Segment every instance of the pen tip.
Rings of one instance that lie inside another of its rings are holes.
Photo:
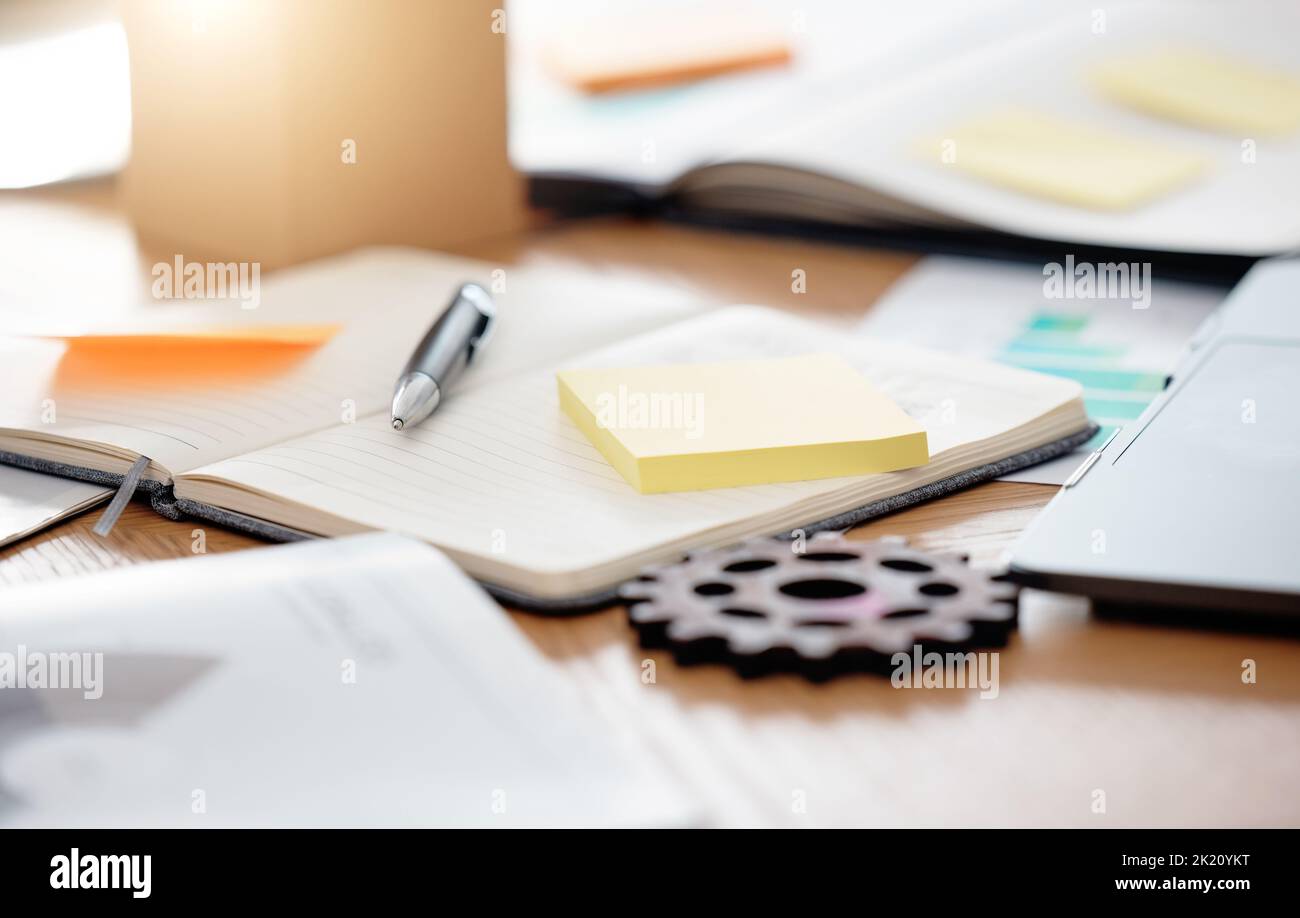
[[[400,418],[392,418],[392,425],[393,429],[398,430],[402,430],[404,426],[404,421]]]

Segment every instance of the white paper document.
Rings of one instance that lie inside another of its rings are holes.
[[[104,501],[113,493],[112,489],[0,464],[0,547],[9,544]]]
[[[372,534],[150,565],[10,591],[0,623],[0,825],[219,826],[273,825],[596,826],[678,825],[691,821],[688,807],[642,757],[630,755],[497,606],[436,549],[392,534]]]

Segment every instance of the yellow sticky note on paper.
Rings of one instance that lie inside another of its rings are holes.
[[[641,493],[692,490],[873,474],[925,465],[929,458],[927,436],[921,426],[840,357],[822,354],[797,357],[686,365],[565,370],[556,374],[561,407],[616,470]]]
[[[938,139],[929,139],[918,146],[917,152],[946,168],[954,168],[1010,189],[1073,205],[1102,210],[1125,210],[1143,204],[1193,180],[1208,164],[1201,156],[1163,145],[1029,111],[1007,110],[969,120]]]
[[[1300,75],[1257,67],[1249,62],[1190,49],[1165,49],[1109,59],[1091,72],[1093,85],[1112,100],[1157,116],[1211,130],[1246,135],[1282,136],[1300,130]]]

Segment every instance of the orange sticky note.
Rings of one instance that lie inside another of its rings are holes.
[[[300,347],[318,346],[330,340],[342,326],[338,324],[296,324],[292,325],[260,325],[184,328],[143,331],[125,330],[56,335],[51,336],[77,345],[142,346],[190,346],[206,344],[261,344]]]
[[[588,23],[551,42],[544,52],[548,67],[561,81],[589,93],[596,93],[686,82],[733,71],[786,64],[792,57],[789,39],[775,23],[765,22],[751,10],[738,8],[734,11],[693,11],[684,21],[674,17],[625,17],[597,23]]]

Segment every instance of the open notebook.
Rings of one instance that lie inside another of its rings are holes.
[[[647,564],[670,559],[685,550],[761,534],[840,526],[1058,455],[1082,443],[1091,430],[1076,382],[859,338],[760,307],[735,307],[699,314],[684,301],[647,303],[516,271],[500,300],[497,336],[433,418],[402,433],[389,428],[388,401],[396,367],[458,281],[488,278],[490,266],[404,250],[370,250],[287,272],[264,286],[263,302],[279,322],[317,306],[323,321],[342,303],[360,313],[328,345],[288,366],[257,367],[255,378],[242,373],[191,378],[183,366],[165,390],[153,365],[140,381],[118,380],[66,356],[48,383],[58,409],[55,422],[42,424],[34,395],[29,415],[0,427],[0,459],[104,483],[119,478],[140,455],[151,458],[144,485],[161,513],[188,514],[282,539],[391,529],[431,541],[499,595],[528,606],[563,609],[609,602],[617,585]],[[625,482],[559,409],[554,375],[557,367],[682,363],[822,352],[839,353],[927,428],[932,460],[923,467],[887,474],[695,492],[641,495]]]
[[[629,93],[593,101],[544,90],[546,74],[527,70],[512,76],[511,160],[531,177],[536,203],[575,210],[633,205],[730,225],[826,225],[936,243],[954,233],[993,232],[996,250],[1058,248],[1025,244],[1030,240],[1161,252],[1257,256],[1283,253],[1300,245],[1300,131],[1266,131],[1292,109],[1300,73],[1292,38],[1300,29],[1300,6],[1261,0],[1238,0],[1227,17],[1218,3],[1136,0],[1080,10],[1075,4],[1001,0],[992,3],[832,4],[802,2],[792,68],[741,74],[666,91]],[[1200,163],[1180,181],[1136,181],[1167,155]],[[1162,66],[1171,50],[1230,64]],[[1258,124],[1215,124],[1216,107],[1237,116],[1259,111]],[[990,130],[1011,111],[1024,114],[1020,131]],[[1148,187],[1129,201],[1107,200],[1130,182]],[[1086,144],[1093,131],[1118,138],[1118,144]],[[1261,87],[1240,77],[1246,70],[1266,73]]]

